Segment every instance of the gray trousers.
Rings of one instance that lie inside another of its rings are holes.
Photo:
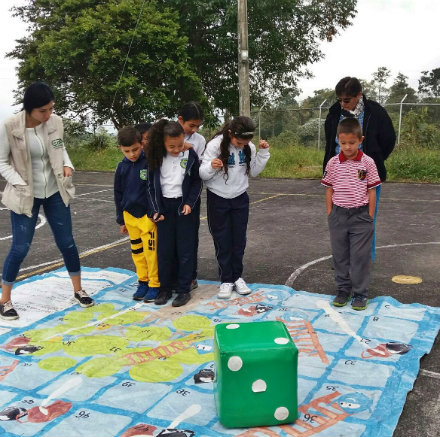
[[[328,221],[335,273],[335,280],[338,292],[345,292],[349,294],[368,296],[368,288],[370,277],[370,265],[374,228],[373,219],[368,213],[368,205],[357,208],[344,208],[334,205],[328,219]]]

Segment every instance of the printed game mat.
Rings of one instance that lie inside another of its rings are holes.
[[[131,437],[135,436],[204,437],[236,436],[245,437],[307,436],[326,437],[389,437],[393,433],[407,396],[418,374],[420,358],[430,351],[440,326],[440,309],[416,304],[404,305],[389,297],[374,298],[366,311],[356,312],[349,306],[336,311],[331,305],[332,296],[313,294],[277,285],[251,284],[252,294],[225,301],[216,299],[217,283],[201,281],[188,305],[179,308],[134,302],[131,297],[137,285],[135,274],[127,270],[83,268],[83,287],[97,300],[94,307],[83,309],[72,300],[70,282],[64,269],[30,278],[15,288],[13,299],[21,318],[16,321],[0,321],[0,436],[5,437],[79,437]],[[277,427],[242,429],[226,429],[218,422],[213,393],[213,336],[215,323],[279,320],[284,322],[299,351],[298,384],[299,419],[294,423]]]

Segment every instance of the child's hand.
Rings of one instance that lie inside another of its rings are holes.
[[[162,215],[158,216],[160,215],[156,212],[153,217],[153,221],[156,222],[162,221],[164,220],[164,216]]]
[[[269,145],[267,141],[260,139],[259,144],[259,148],[261,149],[265,149],[269,148]]]
[[[192,144],[188,142],[184,142],[183,152],[184,151],[185,151],[191,148],[193,148],[193,145]]]
[[[216,158],[212,160],[211,165],[213,169],[218,169],[223,167],[223,163],[220,158]]]
[[[123,234],[123,235],[128,233],[127,229],[125,225],[120,225],[120,233]]]
[[[183,207],[182,211],[183,215],[187,215],[191,213],[192,211],[191,207],[189,205],[185,204]]]

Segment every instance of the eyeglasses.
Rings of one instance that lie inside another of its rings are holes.
[[[351,101],[354,97],[350,97],[348,98],[339,98],[335,99],[338,101],[336,102],[342,103],[340,102],[346,103],[350,103]]]

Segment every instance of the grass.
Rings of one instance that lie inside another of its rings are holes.
[[[397,146],[386,163],[388,181],[404,182],[440,183],[440,151],[414,146]],[[318,150],[312,147],[296,146],[291,146],[272,141],[271,157],[260,177],[273,178],[313,178],[320,179],[322,175],[322,165],[324,150]],[[117,164],[124,157],[116,146],[110,146],[106,148],[93,150],[88,146],[68,148],[68,152],[76,170],[103,171],[115,171]]]

